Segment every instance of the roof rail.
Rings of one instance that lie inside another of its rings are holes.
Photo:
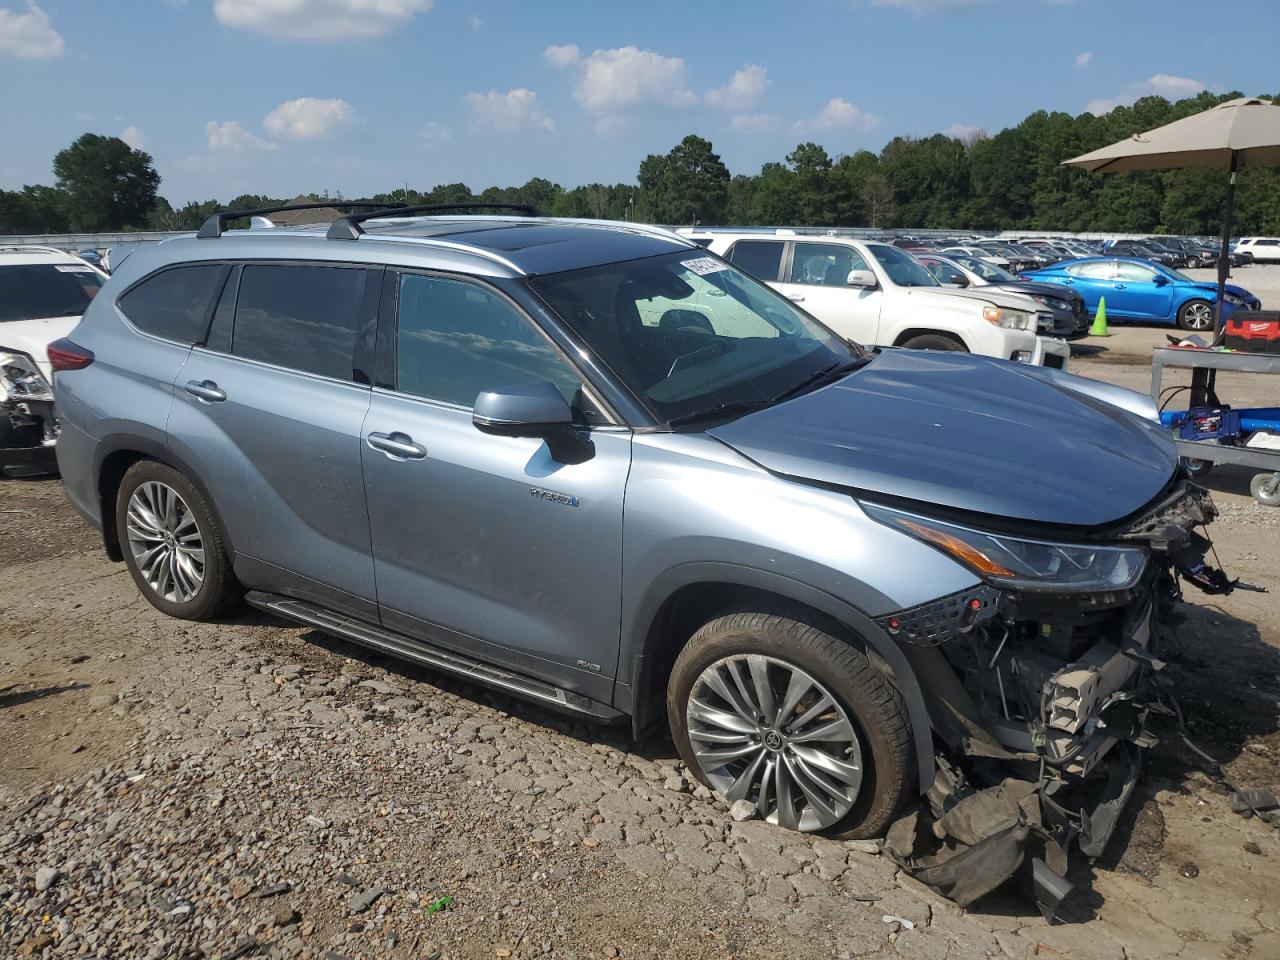
[[[206,239],[220,237],[224,231],[228,222],[239,219],[297,210],[320,209],[343,207],[373,207],[381,209],[390,209],[403,208],[406,204],[400,203],[373,201],[334,201],[290,204],[261,208],[231,211],[221,211],[212,215],[205,221],[196,234],[197,238]]]
[[[63,249],[49,245],[37,244],[10,244],[0,243],[0,252],[20,251],[23,252],[36,252],[55,253],[78,258],[78,255]]]
[[[485,202],[463,202],[461,203],[431,204],[401,207],[394,210],[394,217],[403,217],[449,210],[506,209],[516,211],[531,217],[539,217],[544,215],[535,207],[529,204]],[[365,213],[352,214],[339,218],[332,223],[327,233],[328,239],[353,240],[358,239],[365,231],[359,226],[364,220],[385,218],[388,214],[382,211],[373,211]]]

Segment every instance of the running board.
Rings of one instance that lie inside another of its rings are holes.
[[[258,591],[250,591],[245,598],[246,602],[262,611],[316,628],[386,654],[495,688],[555,709],[589,717],[600,722],[617,722],[625,715],[607,705],[545,682],[464,656],[321,607],[309,602]]]

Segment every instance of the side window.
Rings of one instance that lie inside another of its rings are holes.
[[[324,266],[250,264],[243,268],[236,304],[231,354],[306,372],[346,380],[352,379],[355,338],[363,319],[361,307],[369,272],[365,269]]]
[[[1087,262],[1067,268],[1067,272],[1075,276],[1090,279],[1110,279],[1114,278],[1115,261],[1107,260]]]
[[[535,381],[550,381],[558,387],[569,403],[573,404],[582,381],[540,332],[505,299],[477,284],[446,278],[407,274],[400,278],[396,344],[396,382],[398,391],[424,398],[471,407],[482,390]]]
[[[847,287],[848,272],[855,269],[869,269],[864,260],[853,248],[839,244],[799,242],[795,242],[792,266],[789,278],[790,282],[803,284],[840,287]]]
[[[1118,264],[1116,272],[1116,279],[1120,281],[1135,282],[1152,282],[1156,273],[1151,269],[1138,264],[1122,262]]]
[[[732,245],[726,258],[751,276],[766,282],[777,282],[785,244],[781,241],[747,240],[739,240]]]
[[[220,264],[201,264],[166,269],[152,275],[130,289],[118,301],[119,308],[134,325],[148,334],[188,345],[204,341],[215,299],[219,292],[226,268]]]

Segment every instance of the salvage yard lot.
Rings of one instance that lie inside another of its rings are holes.
[[[121,956],[229,955],[447,957],[905,957],[1272,958],[1280,955],[1280,829],[1231,812],[1230,797],[1168,727],[1105,861],[1073,878],[1087,890],[1069,906],[1074,923],[1049,926],[1025,898],[995,897],[967,914],[903,875],[870,844],[809,839],[758,823],[737,824],[682,772],[668,740],[633,745],[618,732],[565,720],[528,705],[371,655],[340,641],[244,610],[215,625],[167,620],[140,597],[122,566],[106,562],[94,536],[66,503],[57,480],[5,481],[0,496],[0,953]],[[1221,760],[1234,782],[1280,790],[1280,574],[1280,515],[1243,496],[1249,474],[1223,469],[1208,477],[1224,516],[1210,529],[1227,572],[1274,591],[1192,598],[1168,667],[1194,742]],[[1134,328],[1079,346],[1075,372],[1142,389],[1150,382],[1143,355],[1166,331]],[[1280,302],[1280,271],[1249,267],[1234,277],[1270,305]],[[1243,400],[1264,401],[1264,384],[1222,379]]]

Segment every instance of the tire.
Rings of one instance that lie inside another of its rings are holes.
[[[902,346],[911,349],[923,349],[956,352],[968,352],[964,345],[958,341],[948,336],[940,334],[921,334],[903,342]]]
[[[788,828],[851,839],[880,836],[894,818],[916,781],[910,722],[899,691],[834,622],[761,612],[734,612],[708,622],[695,633],[676,660],[668,684],[668,716],[673,737],[682,759],[696,778],[725,799],[745,799],[757,806],[757,816]],[[713,684],[717,677],[723,690],[732,669],[750,690],[748,708],[759,710],[754,733],[741,732],[747,714],[732,707]],[[775,704],[782,708],[792,677],[815,685],[785,717],[759,722],[769,712],[757,678],[762,672]],[[815,768],[844,790],[843,798],[818,790],[826,809],[811,802],[815,781],[801,782]],[[793,730],[788,723],[821,700],[821,692],[831,697],[831,706]],[[777,797],[786,790],[795,802],[787,815]],[[831,739],[798,739],[819,729],[833,732]],[[715,748],[739,755],[725,758],[706,756]],[[852,785],[849,763],[860,769],[860,781]],[[714,721],[727,715],[730,727],[717,727]],[[789,785],[780,789],[779,767]]]
[[[1182,461],[1192,479],[1200,479],[1208,475],[1214,467],[1214,461],[1196,458],[1184,457]]]
[[[1192,269],[1198,269],[1201,265],[1201,260],[1197,257],[1193,256],[1188,259],[1187,268]]]
[[[213,619],[236,603],[243,592],[234,575],[214,513],[198,489],[178,471],[156,461],[144,460],[133,465],[123,476],[116,500],[116,525],[118,541],[126,565],[141,594],[157,609],[175,618],[202,621]]]
[[[1203,331],[1212,329],[1214,324],[1214,316],[1213,305],[1208,301],[1200,299],[1192,299],[1182,305],[1177,314],[1177,323],[1180,328],[1195,331]]]
[[[1268,506],[1280,506],[1280,475],[1271,473],[1260,473],[1251,478],[1250,489],[1252,495],[1258,503]]]

